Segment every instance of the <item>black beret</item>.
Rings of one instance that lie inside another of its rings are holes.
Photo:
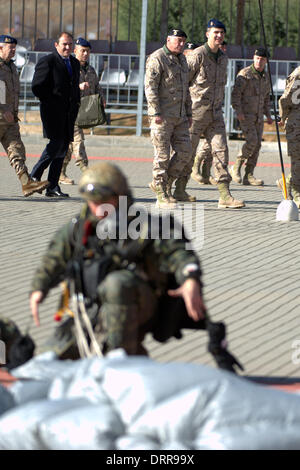
[[[208,21],[207,28],[208,29],[213,27],[223,29],[226,34],[226,29],[224,24],[220,21],[214,18],[213,18]]]
[[[76,40],[75,45],[78,45],[84,47],[89,47],[91,50],[91,46],[90,42],[85,39],[81,37],[80,37]]]
[[[0,35],[0,43],[4,43],[17,44],[17,39],[11,36],[7,35]]]
[[[171,29],[168,34],[168,36],[184,37],[187,38],[187,36],[185,32],[183,30],[179,29]]]
[[[254,55],[256,55],[260,57],[264,57],[266,58],[270,56],[268,51],[266,51],[268,50],[262,47],[260,47],[255,50]]]
[[[189,49],[192,50],[198,47],[199,46],[195,43],[187,42],[185,45],[185,49]]]

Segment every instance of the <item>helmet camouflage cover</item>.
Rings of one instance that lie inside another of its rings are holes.
[[[83,198],[94,201],[104,201],[114,196],[118,196],[122,195],[127,196],[131,196],[131,192],[128,185],[126,178],[120,169],[115,165],[106,162],[102,162],[88,168],[83,174],[79,183],[79,191]]]

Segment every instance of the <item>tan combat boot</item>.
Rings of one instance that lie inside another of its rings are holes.
[[[217,185],[216,179],[212,177],[210,173],[211,172],[212,162],[210,161],[204,161],[202,167],[201,172],[203,179],[204,183],[203,184]]]
[[[240,184],[242,183],[241,172],[241,168],[243,164],[244,160],[243,158],[239,157],[237,157],[237,159],[234,165],[230,169],[229,171],[232,178],[234,182]]]
[[[48,181],[37,181],[32,180],[28,174],[26,170],[18,176],[21,183],[24,197],[27,197],[31,195],[36,192],[41,193],[42,193],[42,191],[48,187],[49,183]]]
[[[245,174],[243,178],[242,184],[245,185],[259,186],[263,186],[264,185],[264,181],[260,179],[256,179],[253,174],[254,170],[254,167],[246,165]]]
[[[167,182],[166,185],[166,192],[169,198],[170,202],[174,203],[178,202],[172,194],[172,186],[174,179],[174,178],[169,177]]]
[[[175,197],[177,201],[186,202],[195,202],[197,197],[189,195],[185,190],[189,179],[188,177],[181,177],[176,180],[175,185],[174,197]]]
[[[191,177],[195,181],[199,184],[206,184],[204,181],[204,179],[200,171],[200,167],[203,161],[203,156],[202,158],[201,154],[199,154],[195,156],[194,164],[193,165]]]
[[[244,202],[234,199],[231,194],[229,188],[229,184],[228,182],[218,183],[218,189],[220,193],[220,198],[218,204],[218,208],[241,208],[245,206]]]
[[[291,200],[293,199],[291,191],[291,174],[289,174],[286,179],[286,185],[287,195],[287,199]],[[280,179],[276,180],[277,187],[282,191],[282,194],[285,199],[285,196],[283,180],[281,177]]]
[[[157,200],[156,204],[158,208],[174,209],[177,207],[176,202],[172,202],[169,197],[167,193],[166,186],[165,184],[161,184],[155,185],[156,184],[152,181],[149,185],[150,189],[156,194]]]
[[[59,183],[63,184],[67,184],[72,185],[74,184],[74,180],[68,177],[66,173],[66,170],[68,165],[69,164],[64,162],[62,168],[59,180]]]

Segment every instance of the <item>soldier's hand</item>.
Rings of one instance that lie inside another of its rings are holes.
[[[161,116],[156,116],[155,119],[155,123],[158,124],[162,124],[163,120]]]
[[[79,88],[84,91],[84,90],[89,88],[89,83],[87,82],[81,82],[83,83],[79,84]]]
[[[202,297],[200,284],[197,280],[193,279],[187,279],[178,289],[168,290],[168,294],[172,297],[182,297],[185,303],[186,309],[189,316],[195,321],[205,318],[206,312],[206,308],[203,301]]]
[[[278,123],[279,126],[282,127],[284,126],[284,123],[281,119]]]
[[[237,117],[239,121],[244,121],[245,119],[245,117],[243,113],[239,114],[238,113]]]
[[[267,124],[271,125],[273,123],[273,119],[271,117],[267,117]]]
[[[44,296],[42,291],[33,291],[30,297],[30,306],[32,313],[36,326],[40,326],[39,315],[39,309],[38,307],[39,305],[42,301]]]
[[[5,111],[7,112],[3,113],[3,116],[6,121],[10,123],[15,121],[14,116],[10,111]]]

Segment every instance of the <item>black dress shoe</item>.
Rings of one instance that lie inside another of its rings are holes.
[[[69,194],[64,193],[60,190],[59,186],[54,187],[56,188],[48,188],[45,195],[48,197],[54,197],[65,198],[69,197]]]

